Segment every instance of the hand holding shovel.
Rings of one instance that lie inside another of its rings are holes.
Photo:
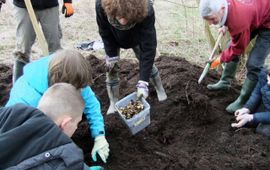
[[[198,81],[198,83],[199,85],[204,78],[208,72],[210,67],[212,68],[216,68],[220,63],[220,58],[218,57],[219,58],[214,58],[214,55],[216,50],[223,35],[224,34],[220,33],[217,39],[214,47],[207,63]]]

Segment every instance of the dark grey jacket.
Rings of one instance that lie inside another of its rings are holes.
[[[40,10],[54,7],[59,5],[58,0],[31,0],[32,5],[34,9]],[[24,0],[13,0],[13,4],[18,7],[22,8],[26,8]],[[72,0],[63,0],[64,3],[72,3]]]
[[[259,123],[270,124],[270,87],[267,83],[267,72],[265,68],[263,68],[259,76],[259,79],[249,99],[246,103],[244,107],[248,108],[253,114],[254,112],[254,117],[253,122],[255,123]],[[260,112],[257,111],[257,110],[262,103],[263,105],[263,110]]]
[[[88,169],[88,167],[84,164],[82,151],[73,143],[71,139],[62,132],[53,121],[37,109],[21,104],[17,104],[12,107],[0,108],[0,152],[1,150],[0,159],[0,169],[20,170],[27,169],[32,169],[61,170],[68,169],[77,170]]]
[[[157,42],[156,37],[156,32],[154,24],[155,24],[155,15],[153,7],[152,2],[149,0],[148,15],[141,23],[137,23],[134,27],[128,30],[120,30],[114,27],[110,24],[101,4],[101,0],[96,0],[96,17],[100,35],[104,43],[105,51],[109,57],[113,57],[118,55],[118,49],[121,48],[125,48],[125,49],[134,47],[139,46],[141,50],[140,63],[140,80],[149,81],[149,76],[150,78],[151,71],[156,53]]]

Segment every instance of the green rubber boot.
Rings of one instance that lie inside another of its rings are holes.
[[[234,79],[236,72],[238,64],[238,62],[232,62],[234,61],[227,63],[226,62],[224,69],[222,73],[221,79],[216,83],[215,84],[211,84],[207,85],[207,88],[212,91],[221,90],[228,90],[231,86],[232,80]]]
[[[242,87],[239,97],[232,103],[226,108],[226,111],[233,114],[236,110],[242,108],[243,106],[249,98],[253,90],[256,85],[257,81],[253,81],[247,78],[246,79],[243,85],[242,86]]]

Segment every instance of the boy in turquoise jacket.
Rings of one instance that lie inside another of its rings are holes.
[[[105,137],[104,122],[101,112],[100,104],[96,97],[94,93],[88,85],[92,78],[89,72],[89,66],[87,62],[83,56],[79,52],[72,50],[60,50],[53,54],[42,58],[38,60],[26,65],[23,70],[23,74],[14,84],[11,90],[10,94],[10,98],[6,105],[6,106],[10,106],[19,103],[23,103],[35,107],[37,107],[39,101],[42,96],[47,89],[52,85],[56,83],[62,82],[69,83],[76,87],[77,89],[81,89],[81,94],[84,100],[85,104],[84,113],[87,120],[89,124],[91,135],[95,140],[94,146],[92,152],[92,158],[95,162],[97,152],[102,159],[105,163],[108,156],[109,150],[107,141]]]

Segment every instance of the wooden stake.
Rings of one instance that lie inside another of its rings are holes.
[[[48,46],[44,36],[44,34],[40,26],[37,21],[36,16],[33,9],[32,4],[30,0],[25,0],[25,4],[30,18],[35,32],[37,36],[39,45],[41,49],[44,56],[45,56],[49,55]]]

